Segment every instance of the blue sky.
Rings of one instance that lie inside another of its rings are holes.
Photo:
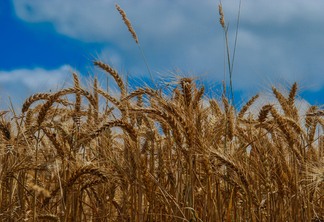
[[[163,1],[159,0],[139,0],[135,1],[117,0],[98,0],[94,1],[82,0],[55,0],[51,1],[37,0],[1,0],[0,5],[0,83],[1,107],[8,102],[8,95],[17,103],[21,103],[32,93],[57,89],[70,80],[71,72],[75,71],[81,75],[90,77],[99,73],[92,65],[93,59],[101,59],[117,69],[124,77],[128,76],[135,83],[148,81],[148,74],[139,50],[120,17],[114,6],[116,2],[125,10],[137,33],[153,75],[157,80],[176,75],[191,76],[198,78],[212,89],[219,87],[224,75],[224,32],[219,24],[218,5],[219,1],[215,0],[202,1],[186,0]],[[242,0],[241,15],[233,77],[234,89],[240,97],[247,98],[257,92],[270,90],[271,85],[287,87],[296,80],[301,88],[300,95],[312,104],[324,104],[324,16],[322,12],[324,1],[318,0],[307,1],[301,0],[273,1],[265,0],[254,1]],[[229,38],[231,46],[233,46],[238,5],[238,0],[225,0],[223,4],[226,22],[229,26]]]

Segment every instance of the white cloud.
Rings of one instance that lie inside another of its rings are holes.
[[[77,73],[81,86],[85,89],[91,91],[93,86],[93,78],[80,75],[78,71],[74,70],[69,65],[64,65],[56,69],[47,70],[39,67],[32,69],[19,69],[8,71],[0,71],[0,110],[7,110],[10,106],[10,101],[12,102],[16,111],[20,111],[22,105],[26,99],[36,93],[54,93],[64,88],[73,87],[73,81],[72,72]],[[115,82],[111,80],[108,82],[104,71],[98,68],[94,69],[94,71],[99,82],[99,87],[106,89],[108,83],[109,83],[109,92],[113,95],[119,95]]]
[[[32,0],[13,0],[17,16],[27,22],[51,22],[59,33],[85,41],[104,43],[103,52],[111,52],[106,59],[125,67],[131,72],[146,72],[145,65],[135,44],[114,6],[116,1],[125,10],[139,36],[140,41],[152,70],[161,72],[175,68],[207,75],[219,81],[223,79],[224,55],[224,40],[223,33],[218,22],[219,17],[217,5],[218,1],[175,0],[171,1],[149,0],[128,1],[124,0],[98,0],[94,1],[82,0],[58,0],[54,1]],[[324,30],[320,28],[324,22],[324,13],[320,10],[324,8],[324,1],[320,0],[305,1],[301,0],[290,1],[268,0],[248,1],[242,0],[242,6],[237,53],[234,69],[234,81],[236,89],[243,89],[252,88],[262,81],[282,79],[289,82],[298,81],[318,89],[323,88],[324,80],[323,52],[324,48]],[[234,0],[222,1],[226,20],[230,25],[230,43],[233,43],[238,5],[238,1]]]
[[[0,82],[1,104],[1,108],[8,107],[9,102],[8,97],[12,100],[15,106],[20,107],[24,101],[26,99],[30,96],[35,93],[44,92],[55,91],[64,85],[67,81],[71,79],[72,70],[69,66],[65,65],[54,70],[46,70],[41,68],[29,69],[20,69],[8,71],[0,71]]]

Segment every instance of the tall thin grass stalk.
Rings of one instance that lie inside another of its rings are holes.
[[[220,23],[223,29],[225,37],[225,41],[226,55],[228,68],[230,85],[231,103],[231,104],[235,106],[232,77],[233,73],[234,64],[236,51],[237,46],[238,34],[239,25],[241,9],[241,0],[239,2],[238,14],[237,16],[236,27],[233,54],[231,59],[228,34],[229,25],[227,23],[226,25],[225,17],[222,5],[222,3],[220,0],[219,7]],[[226,79],[223,80],[226,82]],[[225,93],[225,88],[224,91]]]

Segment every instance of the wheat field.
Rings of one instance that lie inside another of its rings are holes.
[[[318,128],[324,126],[322,111],[312,105],[304,116],[300,116],[295,104],[297,84],[292,85],[289,94],[285,95],[273,87],[273,92],[281,106],[270,104],[264,105],[257,113],[248,111],[252,104],[258,99],[258,95],[251,98],[240,110],[236,110],[224,95],[220,101],[205,98],[204,87],[197,87],[192,78],[180,78],[176,87],[164,92],[150,88],[140,88],[128,93],[125,83],[116,70],[98,60],[94,64],[106,71],[116,82],[120,91],[118,95],[112,95],[100,87],[96,78],[88,89],[81,86],[78,76],[73,74],[74,86],[52,93],[41,93],[30,96],[22,105],[21,114],[1,112],[0,130],[1,134],[0,213],[3,221],[324,221],[324,135],[318,133]],[[98,103],[104,99],[104,108]]]
[[[166,86],[163,90],[155,87],[142,87],[132,90],[115,68],[96,60],[93,64],[101,69],[115,81],[119,93],[112,94],[95,78],[89,87],[84,87],[77,74],[73,73],[73,86],[49,93],[37,93],[26,99],[18,112],[4,110],[0,112],[0,217],[2,221],[172,221],[204,222],[211,221],[270,221],[303,221],[320,222],[324,220],[324,113],[320,106],[310,106],[305,114],[300,114],[296,101],[298,83],[293,84],[286,94],[272,86],[272,92],[277,101],[267,103],[256,110],[251,108],[260,98],[256,94],[240,108],[233,105],[233,100],[224,93],[217,100],[206,95],[204,86],[198,86],[194,79],[185,77],[178,78],[175,86]],[[116,5],[135,42],[140,47],[138,38],[123,10]],[[227,35],[223,12],[220,4],[220,22]]]

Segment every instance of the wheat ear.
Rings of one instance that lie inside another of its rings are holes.
[[[218,6],[220,18],[220,23],[223,29],[224,28],[225,30],[225,21],[224,14],[221,2]]]
[[[36,101],[47,99],[52,95],[48,93],[37,93],[39,94],[35,94],[31,96],[27,99],[26,100],[23,105],[22,108],[22,113],[24,113],[28,110],[32,103],[34,103]]]
[[[81,94],[80,92],[76,92],[75,94],[76,96],[75,107],[75,111],[76,115],[78,115],[81,109]],[[75,89],[79,89],[80,87],[80,82],[77,74],[75,73],[73,73],[73,75],[74,85]]]
[[[129,31],[132,35],[133,38],[137,44],[139,43],[138,38],[135,31],[132,26],[130,21],[127,17],[127,16],[124,10],[117,4],[115,6],[118,11],[122,17],[122,19],[126,25]]]
[[[125,96],[126,90],[124,83],[122,79],[118,73],[117,71],[107,64],[104,63],[100,61],[94,61],[94,65],[98,66],[99,67],[107,72],[113,77],[117,84],[121,92],[123,98],[124,94]]]
[[[241,120],[246,112],[255,101],[259,96],[258,94],[254,96],[243,106],[243,107],[239,113],[238,116],[239,120],[240,118]]]

